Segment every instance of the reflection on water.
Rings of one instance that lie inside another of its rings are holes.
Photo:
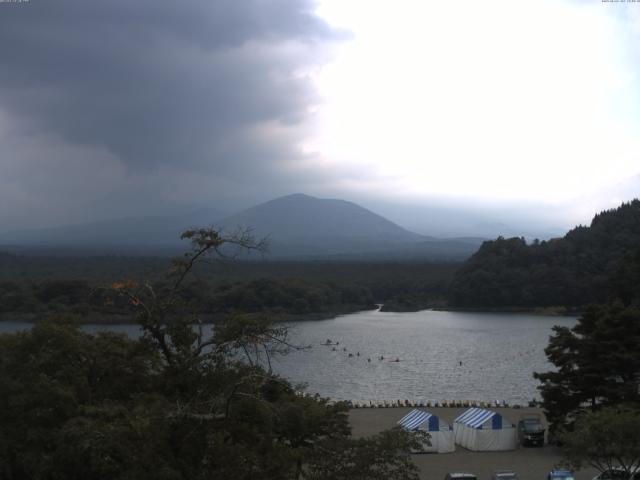
[[[361,400],[398,399],[453,400],[505,400],[511,403],[525,403],[533,398],[539,398],[532,372],[550,369],[543,351],[553,325],[573,326],[576,319],[564,317],[549,317],[519,314],[471,313],[426,311],[411,313],[393,313],[372,311],[341,316],[331,320],[288,323],[293,341],[299,345],[310,345],[310,349],[276,358],[273,365],[276,371],[294,383],[307,382],[309,393],[317,393],[331,398]],[[134,337],[139,335],[139,327],[135,325],[87,325],[82,328],[92,333],[107,329],[126,333]],[[0,322],[0,333],[29,328],[28,324],[17,322]],[[340,345],[322,345],[328,338]]]

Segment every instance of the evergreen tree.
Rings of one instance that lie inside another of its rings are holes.
[[[541,381],[540,389],[548,419],[554,425],[560,425],[585,409],[595,410],[604,405],[616,405],[622,403],[640,404],[639,388],[640,374],[640,309],[630,306],[624,306],[621,302],[589,307],[574,328],[554,327],[554,333],[545,352],[550,362],[556,366],[556,370],[544,373],[535,373],[534,377]]]
[[[629,255],[636,251],[640,243],[640,200],[636,199],[615,209],[596,214],[589,226],[578,226],[561,238],[527,244],[523,238],[498,239],[484,243],[476,253],[460,268],[451,284],[449,300],[452,305],[463,307],[488,308],[524,308],[560,306],[574,308],[584,308],[590,303],[606,301],[610,293],[610,280],[626,263]]]

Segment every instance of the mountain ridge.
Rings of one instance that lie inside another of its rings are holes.
[[[308,237],[312,235],[325,236],[365,237],[375,235],[396,240],[417,241],[429,238],[412,232],[369,210],[353,202],[340,199],[323,199],[300,193],[296,193],[273,199],[249,208],[223,219],[219,224],[223,227],[237,226],[250,227],[260,235],[277,235],[287,237]],[[327,235],[327,228],[333,229]]]
[[[0,245],[23,246],[69,247],[76,246],[90,246],[94,247],[117,246],[142,246],[147,245],[168,247],[181,245],[180,234],[188,228],[202,224],[211,225],[225,214],[212,209],[197,209],[181,215],[176,214],[164,216],[142,217],[124,217],[42,228],[35,228],[13,231],[0,234]]]
[[[138,255],[173,255],[186,248],[185,242],[180,240],[180,235],[184,230],[198,226],[214,227],[230,234],[240,228],[250,228],[256,237],[270,239],[269,256],[275,258],[304,258],[309,259],[348,258],[427,258],[439,260],[461,260],[471,255],[482,241],[474,238],[440,239],[412,232],[380,215],[353,202],[339,199],[322,199],[300,193],[296,193],[270,200],[225,217],[207,211],[196,214],[176,216],[117,219],[0,235],[0,248],[15,252],[27,253],[24,249],[49,247],[84,250],[94,254],[102,252],[117,253],[121,250]]]

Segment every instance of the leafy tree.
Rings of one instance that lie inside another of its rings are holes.
[[[123,336],[111,333],[101,333],[94,336],[82,333],[70,325],[45,322],[34,326],[32,331],[0,336],[0,426],[0,463],[4,469],[4,479],[41,478],[52,471],[58,448],[65,448],[64,433],[81,417],[113,418],[119,409],[122,418],[129,414],[123,409],[136,397],[141,405],[145,394],[153,389],[154,382],[153,373],[158,365],[158,356],[147,345],[129,340]]]
[[[573,431],[569,432],[564,432],[561,436],[563,443],[563,454],[568,463],[576,469],[580,469],[585,464],[593,467],[602,472],[613,469],[620,469],[627,474],[625,478],[631,478],[631,474],[640,471],[640,410],[636,409],[608,407],[596,412],[589,412],[576,421]]]
[[[419,447],[416,436],[399,428],[395,428],[381,433],[377,436],[355,440],[340,438],[335,441],[321,441],[313,453],[304,477],[308,480],[383,480],[389,479],[408,480],[417,478],[417,468],[413,463],[407,450],[407,445],[415,448]]]
[[[584,314],[573,328],[554,326],[554,333],[545,352],[550,362],[556,366],[556,370],[544,373],[535,373],[534,377],[542,381],[539,387],[543,400],[543,406],[554,429],[560,426],[586,409],[594,411],[602,406],[623,404],[623,403],[640,405],[640,348],[640,309],[616,301],[609,304],[592,306]]]
[[[299,396],[291,385],[271,370],[271,357],[297,347],[289,342],[287,329],[261,316],[237,315],[227,317],[208,332],[181,292],[182,285],[193,268],[208,253],[228,254],[230,248],[261,249],[265,246],[245,232],[226,237],[212,229],[186,231],[183,237],[192,240],[193,250],[177,261],[166,280],[160,284],[117,282],[104,294],[130,303],[143,330],[142,339],[131,339],[115,333],[88,334],[66,321],[41,322],[28,331],[0,337],[0,477],[12,480],[51,479],[164,479],[171,480],[216,478],[253,479],[299,479],[319,473],[322,452],[351,452],[331,459],[337,471],[366,463],[362,457],[370,455],[368,444],[379,456],[374,470],[387,478],[416,479],[415,470],[406,453],[412,443],[402,434],[384,434],[366,441],[351,440],[345,404],[329,404],[325,399]]]

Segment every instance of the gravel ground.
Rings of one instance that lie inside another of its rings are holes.
[[[513,451],[495,452],[473,452],[456,445],[456,452],[443,454],[417,454],[412,457],[420,469],[420,478],[424,480],[443,480],[447,472],[464,471],[476,474],[479,480],[490,480],[493,470],[513,470],[517,472],[521,480],[545,480],[548,472],[561,461],[561,455],[557,448],[551,446],[519,448]],[[354,438],[368,436],[395,426],[397,421],[409,412],[411,408],[401,407],[397,408],[380,408],[352,409],[349,414]],[[540,414],[544,417],[538,408],[500,408],[496,410],[515,425],[522,417],[535,413]],[[456,417],[466,410],[465,408],[429,408],[428,410],[451,424]],[[592,469],[584,469],[576,473],[576,480],[591,480],[598,472]]]

